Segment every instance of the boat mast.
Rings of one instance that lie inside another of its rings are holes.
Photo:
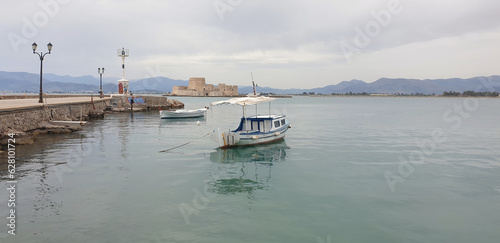
[[[269,119],[271,116],[271,103],[269,100]]]
[[[245,117],[246,104],[244,104],[243,107],[243,117],[245,120],[245,127],[247,134],[248,132],[248,126],[249,128],[248,124],[248,120],[246,116]]]
[[[253,73],[251,72],[252,83],[253,85],[253,90],[254,96],[256,96],[255,85],[253,78]]]
[[[253,74],[251,71],[251,76],[252,80],[253,90],[254,96],[256,96],[255,85],[253,78]],[[257,108],[258,110],[257,104],[255,104],[255,108],[256,108],[255,114],[256,116],[258,115],[258,111]]]

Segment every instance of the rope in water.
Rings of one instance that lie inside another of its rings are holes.
[[[198,141],[196,140],[192,140],[194,141],[190,141],[174,147],[167,149],[159,151],[160,153],[172,151],[172,150],[182,147],[191,143],[195,141]],[[202,138],[198,139],[199,140],[205,137],[209,135],[211,133],[207,133],[207,134],[202,137]]]

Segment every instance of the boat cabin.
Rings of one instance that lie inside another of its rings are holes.
[[[286,119],[285,115],[256,115],[252,116],[246,117],[241,118],[240,126],[233,132],[261,133],[266,133],[275,132],[284,128],[289,125]]]

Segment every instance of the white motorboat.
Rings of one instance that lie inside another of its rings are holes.
[[[220,148],[227,148],[241,146],[263,144],[281,140],[285,138],[285,134],[291,125],[287,120],[285,115],[281,114],[274,114],[245,116],[245,112],[248,105],[256,105],[263,102],[270,102],[276,98],[260,96],[255,96],[253,97],[247,97],[235,98],[223,101],[215,102],[211,103],[211,106],[223,105],[230,104],[243,106],[243,116],[237,129],[221,132],[219,128],[210,133],[211,139],[218,143]]]
[[[188,110],[160,110],[160,118],[163,119],[183,118],[194,118],[201,117],[205,116],[205,115],[207,108],[200,108],[202,109]]]

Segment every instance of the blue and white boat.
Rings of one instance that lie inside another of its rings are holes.
[[[221,132],[219,128],[210,133],[211,139],[218,143],[220,148],[227,148],[240,146],[264,144],[278,141],[284,139],[286,133],[291,126],[291,125],[283,114],[257,114],[250,116],[245,115],[247,106],[252,105],[256,105],[263,102],[270,102],[275,99],[271,97],[255,96],[253,97],[245,97],[237,98],[211,103],[211,106],[224,105],[228,104],[235,105],[239,105],[243,107],[243,116],[238,127],[234,130],[223,131]]]

